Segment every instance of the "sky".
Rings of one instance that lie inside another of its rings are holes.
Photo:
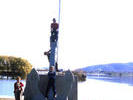
[[[116,63],[117,62],[122,63],[129,62],[133,62],[133,47],[132,45],[133,41],[132,36],[133,38],[133,1],[131,0],[61,0],[61,7],[60,26],[59,33],[58,56],[58,60],[59,68],[68,69],[74,69],[88,66],[92,65],[112,63]],[[0,55],[3,55],[21,57],[26,59],[36,68],[40,67],[45,67],[49,66],[49,64],[46,56],[43,55],[44,51],[49,50],[50,24],[52,22],[52,18],[56,18],[58,22],[59,0],[0,0]]]

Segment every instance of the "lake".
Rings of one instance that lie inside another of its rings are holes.
[[[17,81],[15,80],[0,80],[0,97],[14,97],[14,83]],[[20,81],[24,83],[24,87],[25,85],[25,81]]]
[[[118,77],[102,77],[92,76],[88,76],[87,80],[85,81],[87,82],[80,82],[78,85],[78,100],[133,100],[133,81],[132,77],[126,77],[122,78]],[[0,80],[0,97],[9,96],[7,97],[12,97],[14,96],[13,91],[14,87],[13,87],[15,80]],[[25,83],[25,81],[21,81],[24,83]]]
[[[131,77],[103,77],[92,76],[88,76],[88,78],[86,82],[80,83],[78,84],[78,88],[79,92],[78,95],[79,100],[133,100],[133,78]]]

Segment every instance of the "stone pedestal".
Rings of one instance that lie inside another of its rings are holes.
[[[29,75],[28,75],[26,83],[26,87],[24,93],[24,100],[45,100],[45,94],[48,82],[48,76],[46,75],[38,75],[36,71],[33,69]],[[77,100],[77,77],[72,75],[71,71],[66,71],[65,75],[57,75],[56,78],[56,87],[57,95],[56,100]],[[54,100],[51,96],[49,99],[50,100]]]

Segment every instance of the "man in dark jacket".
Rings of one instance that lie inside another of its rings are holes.
[[[55,84],[56,74],[54,70],[54,68],[55,67],[51,66],[48,73],[48,83],[46,91],[45,97],[48,98],[48,93],[51,88],[52,88],[53,92],[53,96],[55,99],[56,95],[56,91]]]

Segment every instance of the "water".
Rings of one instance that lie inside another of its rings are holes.
[[[117,77],[89,77],[86,82],[82,83],[79,83],[78,88],[79,88],[78,95],[79,100],[133,100],[133,95],[132,97],[133,89],[133,80],[131,80],[132,78],[130,77],[126,78],[128,77],[123,78]],[[129,78],[129,82],[127,81]]]
[[[15,80],[0,80],[0,97],[14,97],[14,83],[17,81]],[[24,85],[25,87],[25,81],[21,81]]]
[[[97,77],[91,76],[91,77],[89,76],[86,82],[82,82],[78,84],[78,100],[132,100],[133,98],[132,93],[133,95],[133,81],[132,77],[127,77],[123,78],[117,77]],[[14,95],[13,93],[15,80],[0,80],[0,97],[5,97],[3,96],[9,97],[13,97]],[[21,81],[24,83],[25,85],[25,81]]]

